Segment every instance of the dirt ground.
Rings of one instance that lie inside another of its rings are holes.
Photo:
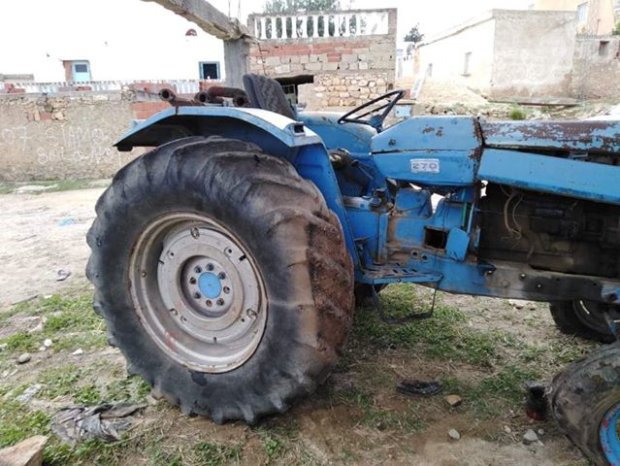
[[[465,390],[466,386],[506,373],[505,369],[528,363],[544,380],[549,380],[558,361],[566,362],[590,347],[558,333],[552,323],[545,304],[529,304],[520,310],[503,300],[441,295],[442,309],[456,309],[466,317],[454,325],[454,335],[491,343],[501,349],[481,347],[493,357],[467,353],[467,348],[397,344],[406,332],[416,332],[415,327],[385,331],[368,309],[361,313],[341,366],[320,391],[287,413],[250,428],[240,423],[217,426],[205,418],[186,418],[175,408],[150,398],[140,426],[117,453],[109,449],[92,453],[85,462],[129,464],[200,464],[196,448],[185,447],[204,440],[211,445],[234,445],[233,450],[213,447],[208,464],[389,464],[499,466],[586,465],[580,452],[567,441],[551,421],[534,422],[525,415],[520,378],[497,385],[497,393],[510,393],[503,399],[492,390]],[[94,206],[102,188],[50,193],[0,195],[0,314],[13,312],[15,303],[38,303],[48,295],[73,296],[90,292],[84,273],[88,253],[84,237],[94,217]],[[69,367],[89,376],[95,386],[101,386],[102,380],[122,383],[124,361],[118,350],[112,348],[79,346],[85,353],[75,355],[76,346],[35,352],[30,363],[16,366],[12,355],[0,363],[0,403],[15,395],[10,387],[26,387],[37,381],[54,387],[59,381],[44,377],[52,368],[61,372]],[[432,398],[416,399],[396,393],[393,386],[403,378],[443,380],[445,393]],[[31,400],[28,407],[50,412],[75,400],[68,391]],[[24,319],[0,321],[0,338],[24,330]],[[463,395],[463,405],[450,409],[442,398],[451,392]],[[539,431],[540,443],[523,445],[523,433],[528,429]],[[397,287],[386,295],[387,304],[408,295]],[[456,428],[461,437],[459,441],[449,439],[448,430]],[[383,334],[396,335],[400,338],[383,345]],[[66,280],[58,281],[60,269],[72,272]],[[429,331],[444,332],[444,327],[429,323]],[[497,408],[489,412],[482,409],[487,401]],[[554,357],[540,356],[552,347]],[[100,324],[94,331],[104,334]]]

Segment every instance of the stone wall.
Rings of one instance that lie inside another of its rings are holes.
[[[315,84],[314,91],[316,96],[308,96],[308,88],[303,89],[308,100],[318,103],[322,106],[357,105],[368,97],[385,91],[393,86],[395,79],[396,49],[396,31],[397,9],[384,10],[372,10],[371,14],[382,14],[385,18],[385,30],[381,30],[382,34],[355,34],[336,36],[332,27],[329,37],[305,37],[264,39],[259,43],[253,44],[250,50],[248,69],[253,73],[262,74],[275,78],[290,78],[300,76],[312,76]],[[262,16],[251,16],[249,22],[249,29],[254,31]],[[363,11],[339,12],[348,22],[352,16],[358,14],[363,17]],[[367,85],[369,89],[361,89]]]
[[[168,105],[164,102],[154,101],[135,101],[135,94],[111,93],[73,93],[69,95],[54,97],[19,95],[8,95],[0,98],[0,181],[15,181],[57,179],[88,179],[110,177],[119,169],[141,153],[141,149],[128,153],[118,152],[112,145],[130,126],[132,119],[145,118]]]
[[[596,37],[578,36],[575,49],[572,85],[572,95],[582,99],[603,98],[620,98],[620,36],[602,36]]]

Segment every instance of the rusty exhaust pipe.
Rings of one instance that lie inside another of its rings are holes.
[[[159,92],[159,96],[161,100],[168,102],[171,106],[175,107],[188,106],[199,106],[204,104],[197,101],[184,98],[179,98],[172,89],[166,88],[162,88]]]

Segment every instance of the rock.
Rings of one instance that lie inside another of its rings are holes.
[[[8,346],[8,344],[4,343],[2,344],[0,344],[0,352],[4,351]]]
[[[43,452],[45,445],[48,441],[48,437],[39,435],[27,439],[13,446],[0,450],[0,464],[4,466],[38,466],[42,465],[43,457]]]
[[[459,395],[451,394],[453,395],[448,395],[444,398],[447,403],[452,407],[456,407],[460,405],[461,404],[463,400],[462,399]]]
[[[49,348],[52,346],[53,342],[50,338],[44,340],[43,345],[44,347]]]
[[[83,354],[85,352],[80,348],[79,348],[73,352],[72,351],[72,355],[78,356]]]
[[[456,441],[460,440],[461,436],[459,432],[455,429],[450,429],[448,432],[448,434],[449,438]]]
[[[524,308],[527,304],[527,302],[526,301],[510,299],[508,302],[512,306],[516,309],[520,310]]]
[[[28,363],[31,359],[31,355],[28,353],[23,353],[18,357],[16,362],[19,364],[23,364]]]
[[[539,442],[539,439],[537,434],[532,429],[528,429],[523,436],[523,444],[528,445]]]
[[[504,431],[506,434],[510,434],[512,433],[512,429],[508,426],[504,426]]]
[[[544,436],[545,434],[545,433],[544,429],[538,429],[537,434],[540,436]]]
[[[33,398],[35,394],[39,392],[43,385],[39,384],[34,384],[26,389],[22,394],[17,397],[16,396],[16,401],[23,403],[27,403],[28,402]]]
[[[45,352],[47,348],[45,346],[41,345],[38,349],[39,352]]]

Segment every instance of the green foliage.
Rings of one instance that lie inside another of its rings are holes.
[[[265,4],[264,9],[264,13],[273,14],[286,14],[306,12],[324,12],[337,10],[340,8],[340,4],[339,0],[268,0]]]
[[[419,29],[419,25],[417,23],[415,26],[411,28],[404,38],[405,43],[406,42],[413,42],[414,44],[418,43],[422,41],[425,35],[421,33]]]
[[[612,33],[614,35],[620,35],[620,20],[618,23],[617,21],[615,28]]]
[[[41,332],[18,332],[0,339],[0,343],[7,344],[7,353],[32,352],[42,345],[44,339],[49,338],[53,341],[52,350],[57,351],[67,349],[104,347],[106,343],[105,333],[103,320],[92,311],[92,295],[88,293],[75,297],[62,297],[55,295],[48,298],[22,303],[15,306],[1,316],[0,322],[7,322],[16,316],[40,316],[46,319]]]
[[[509,116],[511,120],[524,120],[528,117],[527,116],[526,112],[521,107],[515,106],[510,109]]]
[[[193,453],[196,459],[196,464],[200,464],[206,466],[218,466],[240,461],[241,455],[241,446],[237,445],[233,446],[208,442],[200,442],[194,446]]]

